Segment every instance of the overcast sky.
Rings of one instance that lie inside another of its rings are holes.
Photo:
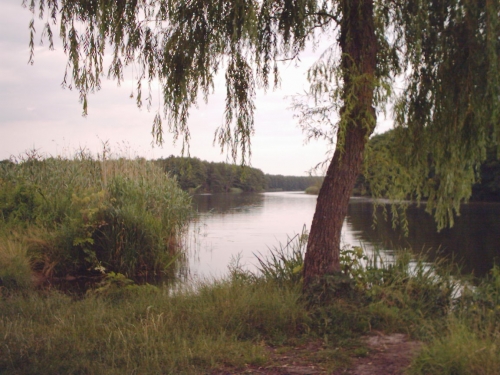
[[[0,61],[0,161],[35,148],[44,154],[69,156],[78,148],[85,147],[96,153],[100,150],[102,142],[108,141],[113,151],[131,156],[143,156],[149,158],[158,158],[181,154],[181,143],[173,145],[171,136],[165,135],[165,145],[152,147],[151,127],[154,113],[138,109],[130,96],[132,89],[132,76],[124,77],[127,81],[118,88],[115,81],[103,81],[103,90],[89,97],[89,115],[85,118],[81,116],[82,108],[78,100],[78,92],[61,88],[66,59],[61,47],[56,47],[56,51],[49,51],[48,46],[36,46],[35,65],[28,65],[29,22],[32,14],[21,6],[21,0],[0,0],[0,50],[2,54]],[[294,64],[285,65],[282,71],[282,83],[279,91],[258,92],[256,104],[255,134],[252,140],[252,166],[271,174],[304,175],[311,167],[324,160],[327,148],[323,141],[315,141],[304,145],[304,137],[290,109],[292,95],[303,91],[307,86],[305,75],[306,69],[314,60],[313,56],[304,56],[299,67]],[[219,85],[207,103],[191,110],[189,124],[192,137],[190,145],[191,156],[210,161],[227,161],[227,154],[221,154],[219,147],[212,144],[214,131],[223,121],[225,87]],[[385,130],[390,126],[390,121],[382,121],[378,128],[378,132]],[[36,31],[42,31],[39,24]]]

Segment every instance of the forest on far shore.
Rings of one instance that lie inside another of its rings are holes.
[[[170,157],[153,160],[162,170],[175,177],[181,189],[193,193],[219,193],[242,192],[283,191],[306,191],[313,194],[318,192],[323,180],[322,176],[290,176],[265,174],[262,170],[252,167],[226,163],[210,162],[194,158],[169,156]],[[470,201],[500,201],[500,163],[495,150],[490,150],[487,158],[480,168],[480,182],[473,185]],[[364,167],[364,172],[359,175],[354,188],[353,196],[372,196],[369,179],[364,174],[374,174],[374,164]],[[377,160],[377,154],[388,147],[392,141],[391,131],[371,137],[368,145],[372,153],[371,160]],[[13,162],[9,160],[1,160],[0,165],[7,165]]]
[[[176,178],[181,188],[192,193],[254,192],[265,191],[305,191],[310,187],[308,191],[317,192],[322,184],[323,177],[315,176],[290,176],[265,174],[262,170],[251,167],[225,163],[219,163],[204,161],[197,158],[190,158],[170,156],[164,159],[159,159],[155,161],[165,171]],[[495,152],[491,151],[487,159],[480,167],[480,182],[473,185],[470,201],[500,201],[500,163]],[[363,173],[359,175],[352,195],[371,197],[370,183]],[[391,142],[391,131],[375,136],[368,142],[374,154]],[[372,173],[371,166],[367,166],[364,173]]]
[[[176,157],[171,156],[164,159],[159,159],[155,161],[162,169],[171,175],[175,176],[181,188],[186,191],[201,193],[248,192],[271,191],[303,191],[313,185],[321,185],[322,177],[308,176],[289,176],[264,174],[261,170],[251,167],[225,163],[219,163],[204,161],[197,158]]]

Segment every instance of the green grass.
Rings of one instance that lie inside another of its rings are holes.
[[[465,282],[461,292],[461,296],[455,301],[455,305],[450,314],[448,315],[443,329],[436,331],[435,335],[428,340],[427,344],[415,359],[410,370],[410,374],[428,374],[463,375],[467,374],[488,375],[500,375],[500,268],[496,266],[492,269],[488,278],[482,280],[475,286]]]
[[[466,325],[464,321],[456,320],[450,318],[445,333],[437,336],[425,346],[414,360],[409,373],[414,374],[479,375],[496,375],[500,374],[500,334],[498,326],[490,331],[483,330]]]
[[[13,242],[11,233],[25,232],[24,239],[33,266],[47,277],[106,272],[119,272],[130,276],[161,273],[174,270],[177,263],[179,249],[177,245],[191,213],[189,196],[178,187],[177,183],[152,162],[142,159],[127,159],[108,155],[106,148],[102,155],[94,156],[85,151],[80,151],[71,158],[53,157],[44,157],[32,152],[15,163],[0,165],[0,235],[4,242]]]
[[[322,293],[332,293],[336,297],[319,304],[319,298],[305,297],[301,291],[301,280],[296,278],[297,253],[303,248],[304,234],[286,245],[278,247],[267,261],[261,258],[262,271],[253,273],[234,266],[226,279],[201,282],[187,286],[183,284],[166,286],[137,285],[122,275],[110,273],[102,283],[82,297],[77,298],[52,291],[11,292],[0,299],[0,335],[3,339],[0,357],[0,372],[7,374],[53,374],[57,373],[108,374],[206,374],[215,369],[243,370],[249,366],[271,365],[274,361],[266,347],[282,348],[283,353],[300,353],[300,360],[332,370],[349,366],[349,356],[367,355],[358,338],[374,329],[388,332],[403,332],[422,337],[421,326],[429,326],[428,331],[435,332],[440,325],[432,323],[446,321],[446,314],[431,310],[427,301],[441,295],[432,289],[442,291],[444,283],[436,282],[436,275],[429,272],[420,274],[415,266],[405,268],[408,257],[401,257],[401,263],[354,268],[363,254],[356,250],[344,252],[343,263],[348,272],[343,276],[352,280],[349,288],[341,291],[331,283]],[[293,349],[309,342],[316,343],[313,351]],[[417,291],[426,290],[417,299]]]
[[[306,311],[298,301],[298,291],[279,289],[268,283],[246,283],[233,278],[198,285],[173,292],[167,288],[138,287],[134,289],[123,289],[121,293],[92,294],[78,301],[54,292],[47,295],[11,296],[0,301],[0,334],[3,339],[0,360],[0,372],[16,374],[53,374],[57,373],[114,374],[138,373],[143,374],[190,374],[205,373],[209,369],[219,366],[243,367],[247,364],[261,364],[267,359],[260,341],[281,342],[298,335],[307,319]]]
[[[10,239],[0,240],[0,291],[2,287],[5,289],[18,291],[29,290],[33,288],[32,272],[29,258],[27,254],[27,247],[24,243]]]
[[[332,370],[349,366],[349,357],[368,354],[358,338],[373,331],[406,333],[425,342],[424,348],[417,356],[409,370],[411,374],[497,374],[499,353],[500,291],[498,287],[500,271],[495,267],[490,278],[473,287],[459,282],[444,265],[431,265],[422,260],[412,260],[408,253],[402,253],[394,263],[381,262],[375,255],[370,258],[357,248],[343,250],[342,257],[344,274],[330,278],[320,290],[304,297],[301,290],[301,280],[296,278],[297,254],[303,247],[304,235],[277,249],[267,260],[261,259],[262,271],[253,273],[234,266],[227,278],[187,285],[167,286],[137,285],[122,275],[110,273],[100,285],[77,298],[52,290],[11,289],[0,298],[0,334],[1,338],[0,373],[5,374],[134,374],[206,374],[215,369],[224,369],[231,372],[272,364],[274,360],[266,347],[282,348],[278,353],[300,352],[301,360]],[[313,351],[293,349],[309,342],[316,345]],[[12,256],[6,264],[15,263]]]

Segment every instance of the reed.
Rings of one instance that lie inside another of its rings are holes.
[[[33,228],[40,229],[30,232],[29,251],[34,267],[49,277],[89,273],[118,272],[131,276],[139,274],[158,273],[173,265],[179,251],[178,240],[190,217],[190,197],[178,188],[177,183],[151,162],[141,158],[127,159],[112,155],[107,149],[95,157],[85,150],[79,150],[72,158],[46,157],[33,151],[2,167],[0,178],[1,191],[0,200],[0,226],[14,230]]]
[[[259,273],[267,280],[271,280],[280,284],[285,284],[296,285],[300,284],[302,277],[303,260],[306,248],[308,236],[307,230],[304,225],[301,233],[287,239],[285,244],[280,243],[276,246],[269,248],[269,253],[265,256],[261,254],[254,254],[259,264],[257,268]]]

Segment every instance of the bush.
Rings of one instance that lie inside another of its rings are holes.
[[[305,191],[306,194],[314,195],[318,195],[319,193],[320,187],[315,185],[311,186],[309,186]]]
[[[132,160],[95,158],[86,152],[80,152],[73,159],[45,158],[33,154],[1,170],[0,182],[5,188],[0,196],[3,226],[16,227],[21,223],[40,228],[30,236],[29,254],[33,259],[33,264],[47,276],[65,276],[69,274],[96,273],[112,271],[122,273],[128,277],[148,273],[158,273],[170,267],[177,258],[179,237],[189,218],[190,212],[190,197],[180,190],[176,183],[151,162],[141,159]]]

